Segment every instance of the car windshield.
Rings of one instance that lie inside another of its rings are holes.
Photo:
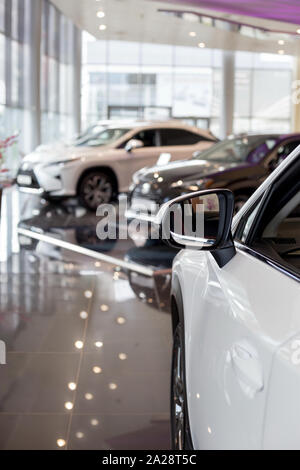
[[[230,163],[233,162],[243,162],[250,161],[254,163],[258,162],[261,160],[275,147],[279,140],[279,138],[275,136],[246,136],[241,138],[228,139],[211,147],[210,149],[200,153],[195,154],[193,158],[203,160],[208,160],[226,162]]]
[[[129,132],[129,129],[121,128],[110,128],[104,129],[102,126],[97,133],[93,129],[93,132],[84,138],[79,142],[77,142],[76,146],[86,146],[95,147],[108,145],[113,143],[120,139],[124,135]]]

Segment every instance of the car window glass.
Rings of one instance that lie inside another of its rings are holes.
[[[289,142],[283,145],[280,145],[277,151],[276,164],[278,165],[291,153],[300,145],[300,141],[291,141],[293,142]]]
[[[144,130],[139,132],[133,137],[134,139],[142,141],[144,145],[144,147],[155,147],[156,145],[156,130],[155,130],[149,129],[151,130]]]
[[[161,129],[160,133],[161,139],[161,146],[173,146],[194,145],[203,140],[204,140],[202,136],[191,132],[179,129]]]
[[[77,143],[77,146],[86,146],[95,147],[107,145],[114,143],[127,133],[129,132],[129,129],[117,128],[111,128],[109,129],[101,130],[98,134],[96,133],[88,136],[80,141],[80,143]]]
[[[271,191],[266,203],[263,203],[257,208],[252,211],[244,222],[242,235],[238,236],[239,228],[237,231],[237,238],[251,248],[273,260],[283,266],[287,269],[300,274],[300,194],[299,163],[297,167],[291,168],[283,174]]]
[[[278,141],[276,137],[271,138],[271,136],[263,138],[262,136],[247,136],[229,139],[228,139],[215,145],[211,148],[203,152],[195,154],[193,158],[198,159],[209,160],[221,162],[239,163],[242,162],[256,163],[266,156],[267,153],[271,151]]]
[[[263,142],[256,148],[252,151],[250,153],[247,159],[248,163],[258,163],[265,158],[270,151],[274,148],[278,140],[274,139],[267,139],[267,140]]]

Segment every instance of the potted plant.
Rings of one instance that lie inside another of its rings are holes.
[[[18,143],[18,138],[19,134],[17,133],[15,134],[10,136],[4,140],[0,140],[0,180],[7,179],[8,179],[10,171],[10,170],[7,164],[6,158],[8,149],[11,148]]]

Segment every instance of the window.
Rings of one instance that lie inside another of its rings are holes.
[[[300,174],[300,162],[299,160],[287,170],[270,190],[270,191],[251,211],[240,223],[237,232],[236,237],[248,246],[284,268],[288,271],[300,275],[300,182],[299,178]]]
[[[278,165],[291,153],[300,145],[300,141],[290,141],[279,146],[278,150],[277,151],[276,165]]]
[[[143,130],[145,131],[140,131],[134,138],[138,140],[140,140],[144,143],[144,147],[153,147],[157,146],[156,141],[156,130]]]
[[[161,146],[172,146],[193,145],[204,139],[200,135],[192,133],[188,131],[177,129],[163,129],[160,131],[161,139]]]
[[[257,163],[263,159],[275,146],[278,141],[276,138],[265,138],[254,136],[244,137],[233,139],[228,139],[217,144],[205,151],[194,157],[196,158],[224,162],[242,162]]]
[[[94,133],[95,134],[89,134],[86,138],[82,138],[78,143],[77,141],[77,146],[86,146],[95,147],[113,144],[113,143],[117,141],[127,133],[129,132],[129,129],[121,129],[115,128],[107,129],[103,130],[103,127],[98,134]]]

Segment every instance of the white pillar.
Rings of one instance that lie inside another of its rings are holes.
[[[222,94],[221,117],[221,138],[225,138],[229,135],[233,133],[234,107],[235,85],[235,51],[228,51],[224,50],[222,53],[223,55],[222,66],[223,64]]]
[[[42,10],[42,4],[41,0],[35,0],[32,4],[30,24],[31,24],[30,41],[30,56],[29,58],[31,74],[31,79],[27,85],[29,88],[28,92],[30,97],[30,102],[31,106],[30,113],[31,125],[29,126],[31,131],[31,143],[32,149],[36,148],[41,142],[41,85],[40,81],[41,73],[41,32]]]
[[[81,129],[81,94],[82,76],[81,78],[82,70],[82,36],[81,32],[78,28],[74,28],[73,54],[74,64],[74,74],[72,95],[73,102],[74,124],[74,130],[76,134],[79,134]]]

